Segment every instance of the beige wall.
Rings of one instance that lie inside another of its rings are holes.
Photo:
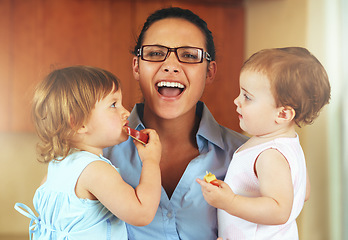
[[[307,20],[307,0],[245,0],[246,12],[246,34],[245,57],[249,57],[253,53],[264,48],[268,48],[290,46],[304,46],[306,42],[306,34],[307,28],[306,24]]]
[[[24,203],[33,209],[32,200],[34,192],[40,183],[46,171],[46,166],[36,161],[35,144],[36,146],[37,138],[33,133],[0,133],[0,150],[1,154],[0,163],[0,217],[0,239],[7,239],[2,237],[2,235],[13,234],[22,234],[27,236],[28,232],[29,219],[23,216],[14,210],[14,204],[18,201]]]

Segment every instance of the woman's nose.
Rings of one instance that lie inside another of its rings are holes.
[[[174,52],[170,52],[169,55],[164,62],[162,66],[163,71],[171,73],[179,73],[180,71],[180,63],[177,58]]]

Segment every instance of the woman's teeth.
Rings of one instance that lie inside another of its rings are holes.
[[[162,81],[163,82],[159,82],[157,85],[157,87],[169,87],[182,88],[182,90],[185,86],[182,84],[178,82],[168,82]]]
[[[174,82],[162,81],[158,83],[157,84],[158,91],[162,96],[167,97],[176,97],[178,96],[184,91],[185,87],[184,85],[178,82]]]

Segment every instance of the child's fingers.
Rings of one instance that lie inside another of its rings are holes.
[[[221,180],[217,180],[219,184],[220,187],[223,188],[224,188],[228,187],[229,189],[229,185],[225,183],[225,182]]]
[[[149,136],[152,140],[159,140],[159,137],[156,131],[152,129],[145,129],[148,131],[146,131]]]
[[[150,142],[159,142],[159,137],[155,130],[149,129],[144,129],[139,131],[138,137],[134,137],[133,141],[137,148],[141,146],[145,147],[146,144]]]
[[[205,186],[207,184],[204,180],[197,178],[196,181],[198,183],[202,186]]]
[[[139,150],[139,147],[144,147],[144,144],[140,142],[137,140],[133,139],[133,142],[138,150]]]
[[[152,134],[157,132],[156,131],[152,129],[144,129],[140,130],[140,131],[146,134],[148,134],[151,135],[149,134],[154,135]]]
[[[153,130],[151,129],[146,129],[148,128],[140,130],[142,132],[146,134],[148,134]]]
[[[210,183],[208,183],[204,180],[197,178],[196,180],[201,186],[208,187],[208,186],[211,187],[220,187],[222,183],[226,184],[223,181],[218,179],[214,180]]]
[[[204,180],[197,178],[196,181],[201,186],[202,190],[203,193],[208,190],[208,186],[207,188],[208,182],[207,184]]]
[[[208,183],[204,180],[197,178],[196,181],[201,185],[202,189],[202,190],[207,191],[211,191],[217,186],[212,185],[214,184]]]
[[[224,181],[217,179],[218,180],[214,180],[216,181],[216,185],[219,187],[221,187],[221,185],[226,184]]]
[[[152,129],[144,129],[140,131],[143,133],[149,135],[149,139],[153,141],[155,140],[159,140],[159,137],[156,131]]]

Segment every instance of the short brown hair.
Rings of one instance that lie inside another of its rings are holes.
[[[120,83],[116,76],[109,72],[99,68],[87,66],[73,66],[52,71],[37,87],[33,98],[32,111],[32,116],[36,130],[41,142],[38,144],[39,160],[46,162],[62,157],[63,159],[68,155],[72,148],[72,144],[71,139],[75,132],[85,124],[89,117],[92,110],[95,106],[96,102],[104,98],[112,91],[116,92],[120,87]]]
[[[318,115],[323,106],[329,103],[330,97],[330,85],[327,74],[324,68],[317,58],[310,53],[307,49],[299,47],[288,47],[284,48],[264,49],[254,54],[246,61],[242,67],[242,71],[248,70],[255,71],[262,73],[270,80],[271,90],[276,102],[277,107],[284,106],[292,107],[296,113],[294,120],[298,126],[305,124],[311,124]]]

